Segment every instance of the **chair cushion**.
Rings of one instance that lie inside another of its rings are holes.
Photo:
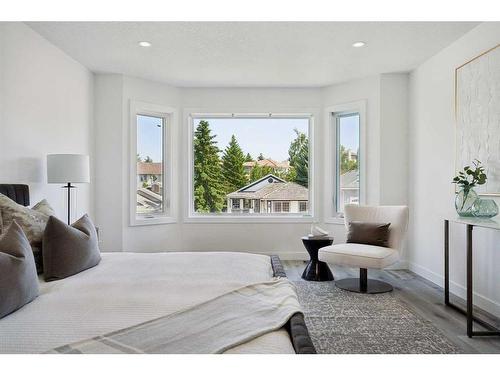
[[[390,248],[363,244],[351,243],[346,243],[344,244],[338,244],[321,248],[319,251],[319,260],[324,262],[358,268],[374,268],[379,269],[384,268],[396,262],[399,258],[399,254],[397,251]]]

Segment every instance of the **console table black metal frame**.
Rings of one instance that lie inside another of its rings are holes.
[[[449,224],[450,220],[444,219],[444,225],[444,289],[445,305],[453,308],[466,316],[467,320],[467,335],[470,339],[474,336],[500,336],[500,330],[492,325],[473,315],[473,230],[474,226],[478,226],[486,228],[497,229],[496,227],[485,225],[479,225],[472,220],[456,220],[455,222],[466,225],[466,310],[450,302],[450,290],[449,286],[450,282],[449,273]],[[475,331],[473,328],[474,321],[488,329],[484,331]]]

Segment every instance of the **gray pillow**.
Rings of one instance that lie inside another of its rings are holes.
[[[378,223],[355,221],[353,221],[348,223],[347,243],[356,243],[365,244],[384,247],[388,247],[389,235],[389,229],[390,223]]]
[[[48,281],[65,278],[95,266],[99,263],[101,259],[96,230],[94,225],[86,213],[85,215],[70,226],[53,216],[49,217],[43,238],[42,252],[44,268],[44,279]]]
[[[4,232],[0,237],[0,318],[1,318],[17,310],[37,297],[39,292],[39,284],[33,254],[28,240],[21,227],[14,220],[8,227],[4,228]]]

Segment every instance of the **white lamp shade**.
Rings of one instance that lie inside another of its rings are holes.
[[[73,154],[51,154],[47,156],[47,177],[48,183],[90,183],[89,155]]]

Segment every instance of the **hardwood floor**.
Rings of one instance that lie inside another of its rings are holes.
[[[434,326],[441,330],[448,338],[466,353],[500,353],[500,337],[475,337],[471,339],[466,336],[466,321],[464,316],[453,309],[445,306],[443,300],[443,289],[410,271],[404,270],[385,271],[369,270],[369,277],[378,279],[388,282],[394,286],[394,295],[404,302],[417,313],[424,318],[432,322]],[[300,280],[302,272],[307,262],[303,261],[282,261],[289,280]],[[341,267],[330,267],[336,279],[358,276],[358,270]],[[500,319],[493,316],[479,309],[475,309],[475,314],[496,326],[500,328]],[[464,302],[454,298],[454,302],[464,305]]]

